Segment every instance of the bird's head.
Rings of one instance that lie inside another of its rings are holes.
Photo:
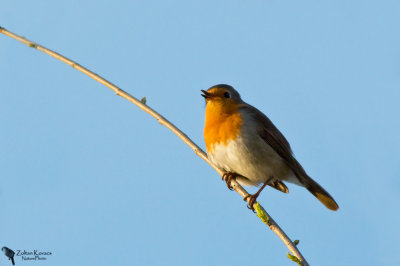
[[[207,91],[203,90],[200,90],[204,93],[201,95],[205,98],[207,106],[209,105],[213,105],[221,107],[224,109],[230,109],[236,107],[243,102],[240,96],[240,95],[232,86],[224,84],[219,84],[209,88]]]

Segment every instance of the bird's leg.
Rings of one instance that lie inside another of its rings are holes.
[[[226,183],[229,190],[233,190],[233,187],[231,185],[231,181],[235,179],[238,175],[238,174],[231,172],[225,172],[222,176],[222,181],[223,179]]]
[[[243,200],[246,201],[249,199],[247,207],[253,211],[254,213],[255,211],[253,206],[256,200],[261,192],[268,184],[273,178],[271,177],[267,179],[262,186],[255,194],[251,195],[250,194],[244,197]]]

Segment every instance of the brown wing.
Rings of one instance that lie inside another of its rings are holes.
[[[259,133],[260,137],[266,141],[273,149],[278,155],[284,159],[288,166],[303,185],[303,177],[307,175],[302,167],[293,156],[291,148],[287,140],[283,135],[270,120],[270,119],[257,109],[254,107],[246,104],[241,107],[250,114],[254,115],[254,120],[260,123],[259,129]]]
[[[257,109],[253,106],[246,104],[242,104],[241,108],[254,116],[254,120],[260,123],[259,130],[259,136],[267,142],[280,157],[283,158],[288,166],[293,172],[301,184],[305,187],[319,200],[328,208],[332,210],[337,210],[338,206],[333,197],[316,182],[308,176],[303,168],[300,164],[294,157],[290,146],[288,142],[281,132],[280,132],[270,120],[270,119]]]

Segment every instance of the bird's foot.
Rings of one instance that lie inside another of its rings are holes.
[[[259,193],[256,193],[252,195],[249,194],[243,198],[243,200],[248,202],[248,206],[246,206],[250,209],[254,212],[255,212],[255,210],[253,206],[257,199],[259,195]]]
[[[248,202],[248,206],[247,207],[253,211],[255,214],[255,210],[253,206],[256,201],[256,200],[263,189],[268,185],[271,180],[273,180],[273,177],[271,177],[267,179],[262,186],[255,194],[251,195],[249,194],[243,198],[243,200]]]
[[[237,175],[236,173],[231,172],[227,172],[222,175],[222,181],[223,179],[226,183],[229,190],[233,190],[233,187],[231,185],[231,181],[235,179],[236,179]]]

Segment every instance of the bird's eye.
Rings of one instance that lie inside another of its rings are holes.
[[[231,97],[229,92],[225,92],[224,95],[225,98],[230,98]]]

